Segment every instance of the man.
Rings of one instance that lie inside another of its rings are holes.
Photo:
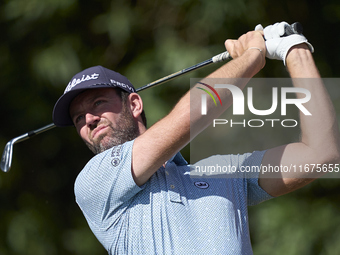
[[[252,254],[248,225],[247,206],[290,192],[303,186],[317,178],[320,174],[297,173],[293,176],[281,172],[267,178],[266,174],[259,175],[255,173],[247,174],[243,178],[207,179],[190,179],[190,168],[178,152],[207,125],[207,118],[214,119],[231,105],[229,90],[216,89],[224,103],[222,107],[215,107],[211,101],[206,102],[209,115],[202,116],[200,110],[200,100],[190,100],[191,97],[200,99],[201,91],[193,89],[185,95],[168,115],[146,130],[142,101],[130,82],[122,75],[101,67],[92,67],[81,72],[73,77],[64,94],[56,103],[53,115],[54,123],[58,126],[74,125],[87,146],[97,155],[89,161],[77,178],[75,185],[76,200],[85,216],[90,227],[98,239],[110,254]],[[294,86],[308,88],[312,95],[318,95],[304,105],[312,112],[313,118],[301,115],[300,120],[302,133],[300,142],[286,145],[264,151],[235,156],[231,155],[218,156],[203,160],[207,163],[213,160],[235,165],[238,168],[249,165],[297,165],[314,163],[327,164],[339,162],[339,135],[334,110],[314,64],[311,53],[312,48],[303,35],[293,35],[282,37],[286,23],[278,23],[264,29],[259,25],[256,30],[243,35],[237,40],[227,40],[225,46],[234,59],[211,74],[206,78],[233,78],[235,85],[244,88],[246,82],[265,66],[265,56],[283,60],[292,78],[314,78],[316,86],[311,86],[303,80],[294,81]],[[208,188],[199,187],[198,183],[208,183]]]

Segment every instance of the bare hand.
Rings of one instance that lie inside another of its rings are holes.
[[[262,31],[251,31],[245,34],[244,34],[236,40],[229,39],[225,41],[225,46],[227,50],[231,55],[234,59],[244,54],[244,52],[251,48],[254,49],[258,49],[262,54],[263,58],[263,62],[265,62],[266,49],[264,40],[263,33]]]

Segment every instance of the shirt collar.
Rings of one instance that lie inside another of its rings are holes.
[[[169,162],[173,161],[176,165],[186,165],[188,164],[186,160],[183,157],[179,151],[178,153],[177,153],[167,161]]]

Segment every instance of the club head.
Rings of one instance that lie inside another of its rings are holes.
[[[13,147],[13,139],[6,144],[6,145],[2,155],[1,162],[0,166],[2,171],[4,172],[8,172],[10,170],[12,161]]]

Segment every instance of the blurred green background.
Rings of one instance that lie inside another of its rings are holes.
[[[304,33],[315,48],[314,57],[323,77],[339,77],[340,55],[339,45],[340,11],[340,2],[333,0],[317,1],[295,0],[274,1],[262,0],[173,0],[159,1],[117,0],[113,1],[95,0],[84,1],[70,0],[3,0],[0,4],[0,115],[2,123],[0,127],[0,147],[4,148],[9,140],[22,134],[50,123],[53,106],[72,76],[77,72],[90,66],[101,65],[124,74],[138,87],[209,58],[224,51],[224,41],[228,38],[236,38],[255,27],[258,23],[265,25],[284,20],[290,23],[300,21],[304,27]],[[93,154],[84,146],[73,128],[57,128],[14,146],[12,169],[9,173],[0,172],[0,255],[107,254],[91,232],[80,210],[74,201],[73,184],[78,173]],[[340,254],[340,233],[339,200],[340,182],[335,179],[322,179],[296,192],[250,208],[250,224],[254,253],[259,255],[266,254]],[[177,79],[159,87],[141,92],[150,126],[166,114],[185,91],[189,90],[191,77],[203,77],[219,65],[215,65]],[[285,69],[280,61],[268,61],[266,66],[257,77],[288,77]],[[247,135],[233,138],[243,142],[248,141]],[[189,150],[185,147],[183,154],[188,160]]]

